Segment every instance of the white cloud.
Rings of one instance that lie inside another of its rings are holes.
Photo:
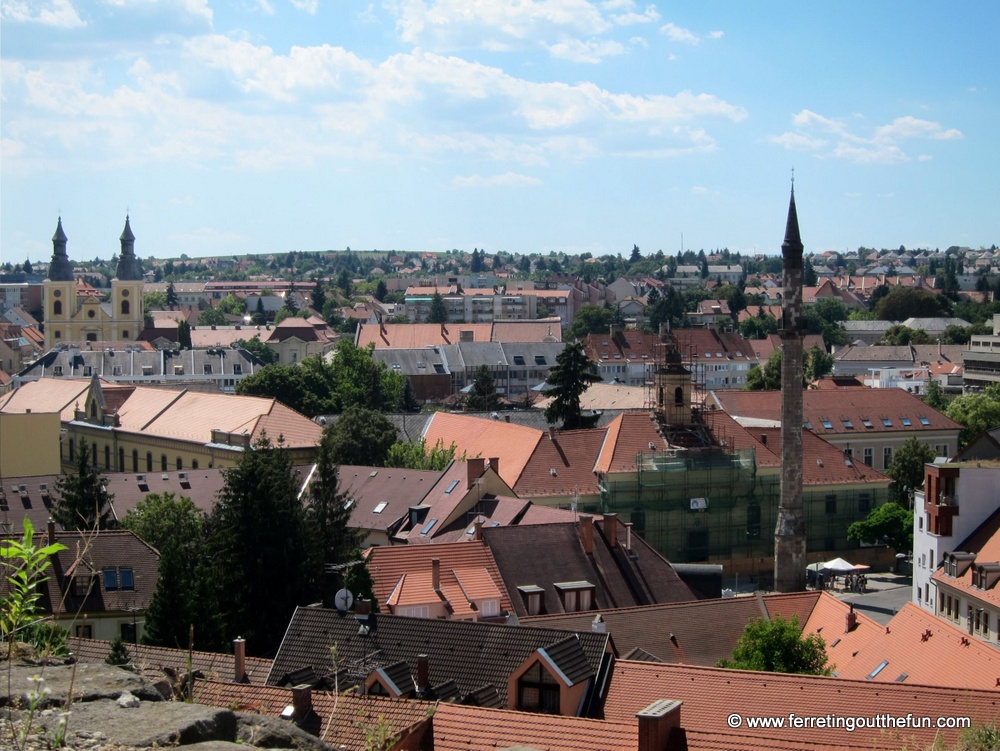
[[[870,163],[893,164],[911,160],[904,149],[906,142],[917,140],[954,140],[964,138],[963,134],[957,129],[946,129],[939,123],[910,116],[899,117],[886,124],[868,128],[868,133],[862,133],[855,130],[866,126],[865,118],[860,115],[852,116],[853,123],[843,119],[830,118],[809,110],[802,110],[791,117],[795,130],[768,139],[773,143],[783,146],[790,150],[811,151],[820,156],[844,159],[858,163]],[[927,161],[930,157],[917,157],[919,161]]]
[[[457,176],[452,180],[454,187],[465,188],[508,187],[524,187],[541,185],[542,181],[537,178],[512,172],[508,172],[503,174],[485,177],[478,174],[465,177]]]
[[[706,187],[702,186],[693,186],[691,190],[692,194],[699,196],[707,195],[711,193],[710,189]]]
[[[87,25],[81,18],[70,0],[51,0],[39,2],[34,2],[30,0],[3,0],[0,4],[0,19],[9,22],[36,23],[41,25],[62,28],[78,28]]]
[[[140,8],[150,10],[162,11],[166,9],[176,8],[184,16],[204,21],[211,25],[213,18],[213,11],[208,5],[208,0],[104,0],[105,3],[114,7],[126,9],[131,8]],[[268,0],[262,0],[265,4]]]
[[[669,22],[661,27],[660,31],[668,37],[671,41],[695,46],[699,44],[704,40],[716,40],[720,39],[724,36],[724,32],[720,31],[712,31],[702,37],[686,28],[678,26],[671,22]]]
[[[591,40],[587,41],[575,39],[568,39],[561,42],[547,46],[553,57],[577,62],[590,63],[600,63],[604,58],[624,54],[626,50],[624,46],[617,41],[609,40]]]
[[[318,9],[319,4],[318,0],[290,0],[293,7],[310,15],[315,15]]]

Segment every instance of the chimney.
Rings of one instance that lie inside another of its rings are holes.
[[[579,524],[582,544],[586,554],[593,554],[594,549],[593,540],[593,516],[589,514],[581,514],[579,518]]]
[[[654,702],[636,714],[638,721],[638,751],[666,751],[672,730],[681,728],[680,717],[682,702],[675,700],[667,700],[663,699]]]
[[[436,558],[431,559],[432,569],[432,587],[435,592],[440,592],[440,560]]]
[[[604,515],[604,531],[608,541],[609,546],[613,549],[617,547],[617,541],[618,517],[617,513],[609,513]]]
[[[356,599],[354,607],[354,612],[356,616],[361,615],[367,615],[371,613],[371,601],[360,597]]]
[[[485,459],[481,458],[467,458],[468,482],[468,489],[472,487],[475,480],[482,476],[485,470]]]
[[[767,444],[767,435],[763,433],[760,436],[760,440],[761,444],[766,446]]]
[[[626,533],[626,551],[631,551],[631,536],[633,523],[627,521],[624,525]]]
[[[490,468],[496,473],[498,477],[500,476],[499,469],[499,457],[491,457],[488,461]]]
[[[312,710],[311,695],[311,684],[300,684],[292,687],[292,701],[293,711],[292,718],[297,720],[302,718],[309,714]]]
[[[247,682],[246,667],[246,660],[245,641],[242,637],[238,637],[233,641],[234,655],[234,681],[240,683]]]
[[[593,633],[606,633],[607,629],[606,624],[602,616],[599,612],[593,619],[591,624]]]
[[[56,526],[53,518],[49,517],[47,524],[47,545],[51,545],[55,544],[56,540]]]
[[[854,610],[854,605],[851,604],[845,619],[846,623],[845,633],[849,633],[855,629],[858,624],[858,620]]]
[[[555,427],[550,425],[548,428],[548,433],[550,440],[551,441],[555,441]]]
[[[505,415],[504,418],[506,423],[510,423],[511,419],[510,415]]]
[[[417,690],[424,693],[429,687],[429,659],[427,654],[420,654],[418,657],[417,680]]]
[[[482,533],[483,521],[482,517],[477,517],[474,522],[474,526],[473,541],[482,541]]]

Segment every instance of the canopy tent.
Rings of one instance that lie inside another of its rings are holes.
[[[824,570],[827,570],[839,573],[844,573],[853,571],[855,569],[854,565],[841,558],[837,558],[822,564]]]

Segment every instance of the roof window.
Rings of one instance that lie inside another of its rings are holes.
[[[522,366],[526,365],[524,355],[514,355],[513,359],[515,365]]]
[[[449,494],[456,488],[460,481],[458,480],[453,480],[449,485],[445,491],[446,494]]]
[[[372,511],[377,514],[382,513],[387,506],[387,502],[383,501],[378,503]]]
[[[862,423],[866,429],[873,429],[873,424],[871,420],[867,418],[863,417],[862,419]]]
[[[437,518],[431,518],[425,523],[420,532],[420,536],[426,536],[434,526],[438,520]]]
[[[854,428],[852,421],[848,418],[841,418],[843,424],[846,429],[853,430]]]
[[[535,365],[547,365],[546,359],[544,355],[534,355]]]
[[[877,665],[873,671],[865,677],[869,680],[874,680],[879,673],[888,665],[888,660],[884,660]]]
[[[930,422],[928,418],[926,417],[920,417],[918,418],[922,426],[929,426]]]
[[[911,422],[910,418],[906,417],[902,417],[901,420],[902,425],[906,427],[910,427],[912,423]]]
[[[833,428],[832,422],[828,419],[822,417],[821,422],[824,428],[828,430],[832,430]]]
[[[891,419],[886,417],[881,418],[881,419],[883,426],[888,427],[893,427],[893,425]]]

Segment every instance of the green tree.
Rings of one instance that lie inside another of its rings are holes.
[[[231,293],[225,296],[218,303],[216,307],[226,315],[241,316],[245,314],[247,308],[246,301]]]
[[[132,657],[119,633],[111,642],[109,653],[105,659],[106,663],[113,666],[124,666],[130,664]]]
[[[781,390],[781,366],[782,354],[780,350],[774,350],[762,368],[758,365],[752,366],[747,373],[745,384],[743,390],[749,391],[762,390]]]
[[[426,322],[439,324],[447,322],[447,311],[443,297],[439,291],[435,290],[432,296],[427,317]]]
[[[166,291],[165,300],[167,307],[171,310],[178,306],[179,302],[173,282],[169,282]]]
[[[353,406],[347,408],[329,430],[330,436],[329,440],[333,461],[339,464],[367,466],[384,466],[388,457],[390,448],[397,440],[397,429],[379,412],[359,406]]]
[[[376,287],[373,296],[380,302],[384,302],[388,293],[388,289],[386,283],[383,279],[379,279],[376,284]]]
[[[262,297],[258,297],[255,307],[255,311],[251,316],[251,324],[258,326],[265,325],[268,319],[263,302]]]
[[[717,667],[744,670],[815,675],[831,675],[835,666],[829,665],[823,638],[818,633],[803,637],[796,615],[790,621],[776,615],[772,620],[762,618],[751,620],[747,625],[735,648],[731,659],[722,659]]]
[[[940,384],[937,380],[931,379],[928,383],[924,400],[925,404],[941,412],[945,412],[947,408],[949,401],[945,396],[944,392]]]
[[[928,445],[922,442],[915,437],[910,437],[895,453],[885,474],[894,480],[889,489],[890,497],[902,506],[909,508],[912,504],[913,492],[923,486],[924,480],[924,465],[933,462],[936,456],[935,451]]]
[[[496,410],[500,405],[500,397],[497,393],[495,381],[489,366],[482,364],[477,370],[471,389],[467,396],[466,405],[468,410],[480,412]]]
[[[948,316],[951,312],[951,302],[945,297],[920,288],[896,286],[892,288],[875,304],[875,312],[878,320],[895,321],[902,321],[912,317],[929,317]]]
[[[910,552],[913,547],[913,512],[897,503],[889,501],[874,509],[866,519],[852,523],[848,528],[847,536],[850,541],[867,544],[886,544],[898,553]]]
[[[434,447],[428,449],[425,438],[418,441],[397,442],[390,447],[386,463],[386,467],[406,468],[422,470],[431,470],[442,471],[454,459],[457,446],[454,442],[446,449],[442,439],[438,439]]]
[[[588,304],[580,307],[574,316],[572,322],[566,331],[564,337],[564,341],[583,340],[590,334],[607,334],[613,321],[613,311],[602,306]]]
[[[879,345],[896,346],[906,346],[912,344],[928,344],[932,341],[929,335],[922,329],[912,329],[901,324],[897,324],[889,327],[884,333],[882,337],[875,343]]]
[[[814,382],[825,377],[833,372],[834,364],[834,358],[816,344],[809,351],[805,371],[805,375],[808,382]]]
[[[779,325],[777,320],[772,314],[763,314],[749,317],[740,322],[737,328],[739,332],[744,338],[759,340],[765,339],[771,334],[777,333],[779,329]]]
[[[165,309],[167,305],[166,300],[166,293],[159,291],[150,291],[143,294],[143,305],[144,311],[160,310]]]
[[[964,426],[960,436],[960,447],[964,447],[971,439],[988,430],[1000,426],[1000,385],[991,385],[982,393],[960,396],[952,400],[945,413],[948,417]]]
[[[398,411],[403,412],[419,412],[422,406],[416,396],[412,382],[409,377],[404,377],[403,385],[398,404]]]
[[[646,313],[649,320],[649,327],[655,333],[659,332],[661,324],[666,323],[673,327],[679,327],[684,321],[685,304],[683,296],[678,293],[676,289],[672,287],[665,287],[663,292],[652,301],[647,304]],[[651,293],[647,300],[653,297]]]
[[[244,635],[250,648],[258,655],[273,654],[280,643],[295,607],[307,604],[311,594],[308,556],[302,553],[309,549],[304,510],[298,496],[299,484],[293,472],[289,456],[280,439],[274,444],[265,434],[244,452],[235,468],[224,470],[224,484],[208,521],[208,533],[219,612],[222,616],[224,633]]]
[[[66,549],[65,545],[57,543],[39,548],[35,544],[34,532],[30,519],[26,516],[23,523],[23,536],[20,541],[15,538],[0,541],[0,556],[5,584],[5,595],[0,600],[0,634],[8,645],[7,659],[12,656],[18,635],[35,623],[39,600],[42,596],[41,585],[49,578],[44,575],[55,554]]]
[[[265,364],[277,363],[278,355],[276,351],[265,343],[261,341],[260,336],[256,334],[250,339],[239,339],[236,343],[237,347],[245,350],[253,354]]]
[[[585,427],[580,404],[581,397],[590,385],[602,381],[596,368],[587,357],[582,345],[578,340],[567,345],[556,359],[556,364],[549,373],[547,383],[553,387],[549,392],[552,400],[545,411],[545,418],[550,423],[562,422],[563,429],[573,429]]]
[[[222,310],[218,308],[211,307],[200,311],[197,321],[198,326],[222,326],[227,325],[228,321]]]
[[[114,496],[107,491],[105,478],[92,463],[91,446],[85,438],[81,438],[77,453],[76,473],[70,475],[62,474],[56,483],[58,495],[52,514],[54,520],[66,530],[91,530],[108,528],[111,522],[110,504]]]
[[[320,313],[324,310],[327,298],[325,290],[321,279],[317,278],[315,281],[313,289],[311,293],[311,305],[312,309]]]
[[[192,349],[191,327],[186,319],[182,319],[178,324],[177,336],[178,346],[182,349]]]
[[[338,275],[337,285],[341,290],[345,298],[350,299],[352,288],[352,280],[350,272],[347,268],[342,268]]]
[[[187,538],[196,538],[202,534],[206,515],[193,502],[188,496],[177,497],[172,491],[163,493],[149,493],[128,512],[121,521],[122,528],[128,529],[157,550],[161,550],[178,537]]]
[[[349,523],[355,501],[348,493],[341,490],[339,478],[339,465],[333,460],[332,430],[327,427],[320,442],[316,463],[311,473],[307,492],[308,504],[305,511],[305,519],[312,559],[310,563],[314,585],[314,596],[319,596],[327,606],[331,606],[337,582],[329,579],[326,573],[330,567],[349,562],[361,542],[361,532],[351,527]]]
[[[283,309],[287,310],[290,315],[294,315],[298,312],[299,308],[295,298],[294,289],[294,285],[290,283],[289,287],[284,296],[284,300]]]

